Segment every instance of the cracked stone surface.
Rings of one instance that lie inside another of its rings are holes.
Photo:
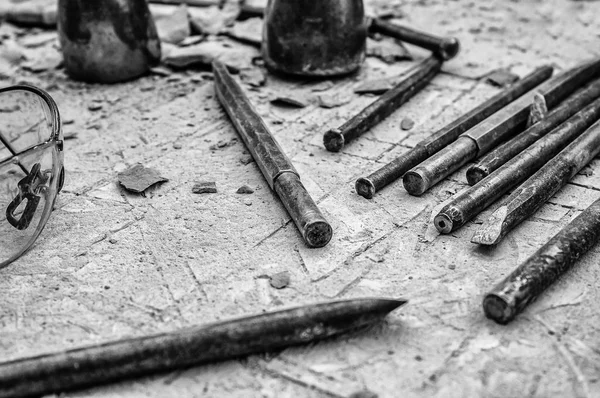
[[[439,236],[430,228],[431,212],[467,185],[463,168],[419,198],[409,196],[397,182],[368,201],[354,193],[354,181],[394,158],[434,131],[500,90],[478,78],[501,67],[522,76],[541,64],[554,64],[558,72],[600,53],[600,3],[567,0],[491,2],[432,0],[413,1],[368,1],[369,10],[396,5],[407,25],[460,38],[463,52],[443,67],[443,73],[397,112],[339,153],[329,153],[322,147],[322,135],[370,103],[374,97],[353,94],[349,103],[329,110],[312,103],[301,110],[270,105],[271,93],[309,93],[323,82],[287,81],[271,74],[261,88],[243,87],[297,168],[306,187],[334,228],[334,237],[326,248],[308,249],[254,162],[242,162],[248,153],[217,101],[206,71],[179,71],[169,76],[152,75],[119,85],[90,85],[72,81],[60,70],[37,73],[22,71],[2,81],[3,86],[25,81],[47,89],[57,102],[65,121],[64,132],[76,136],[65,143],[66,182],[48,225],[32,250],[0,273],[0,359],[7,360],[123,338],[170,331],[182,327],[313,302],[344,297],[387,296],[409,298],[409,304],[390,315],[385,323],[365,332],[267,356],[260,355],[68,393],[64,397],[347,397],[364,389],[384,397],[536,397],[600,397],[600,245],[595,248],[511,324],[503,327],[485,319],[481,306],[483,294],[600,196],[600,160],[593,160],[590,172],[582,173],[494,249],[476,248],[468,240],[494,206],[451,235]],[[370,56],[358,75],[336,80],[323,93],[351,92],[364,81],[396,76],[412,66],[427,54],[409,45],[415,60],[388,65]],[[169,181],[146,191],[145,197],[125,192],[118,185],[116,174],[137,163],[155,169]],[[263,276],[288,271],[292,282],[286,289],[275,290]],[[214,195],[194,195],[191,188],[196,181],[215,181],[219,188]],[[236,191],[243,184],[254,188],[250,207]],[[416,123],[410,131],[400,129],[405,117]],[[92,112],[90,103],[103,105]]]

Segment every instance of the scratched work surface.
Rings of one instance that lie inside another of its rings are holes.
[[[437,236],[429,226],[432,210],[466,186],[463,169],[419,198],[411,197],[396,183],[368,201],[354,192],[354,180],[369,173],[498,90],[479,78],[494,68],[506,67],[522,76],[540,64],[553,63],[559,71],[600,53],[600,3],[567,1],[425,1],[388,2],[405,23],[442,34],[456,35],[464,50],[443,68],[444,72],[398,112],[339,153],[327,153],[321,145],[322,135],[374,99],[351,92],[361,81],[397,74],[414,64],[406,61],[390,65],[370,56],[360,74],[328,84],[283,80],[269,75],[265,87],[246,91],[301,174],[303,182],[335,229],[331,243],[323,249],[307,249],[289,217],[248,156],[215,97],[209,74],[195,69],[162,76],[153,75],[113,86],[87,85],[69,80],[62,69],[37,73],[23,71],[2,80],[3,86],[23,80],[46,88],[57,101],[65,120],[64,133],[78,135],[65,143],[67,180],[43,236],[28,254],[0,272],[0,358],[5,360],[123,338],[173,330],[181,327],[334,298],[369,296],[407,297],[410,303],[389,316],[385,324],[360,334],[266,356],[257,356],[70,393],[66,397],[345,397],[365,389],[382,397],[549,396],[600,396],[600,246],[594,249],[567,275],[507,327],[486,320],[481,309],[482,295],[600,195],[600,163],[596,160],[537,213],[508,236],[497,248],[480,250],[468,241],[489,210],[452,235]],[[170,180],[141,196],[127,193],[117,185],[117,173],[139,162],[155,169]],[[275,96],[317,95],[349,92],[351,102],[328,110],[312,104],[302,109],[283,108],[268,103]],[[288,287],[274,290],[265,276],[287,270],[292,277]],[[192,194],[192,186],[198,181],[216,181],[217,194]],[[54,32],[23,30],[17,41]],[[408,132],[399,127],[405,116],[416,122]],[[256,190],[250,195],[235,194],[242,184]],[[417,60],[426,54],[410,48]]]

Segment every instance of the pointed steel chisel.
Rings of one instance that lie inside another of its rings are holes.
[[[189,328],[150,336],[125,339],[0,363],[0,398],[30,397],[84,388],[130,378],[137,377],[264,352],[270,352],[293,346],[307,344],[367,327],[383,320],[388,313],[405,304],[407,300],[380,298],[363,298],[320,303]]]
[[[254,109],[241,88],[229,73],[223,63],[215,61],[213,65],[213,71],[217,96],[219,100],[260,169],[269,186],[276,192],[299,230],[306,244],[310,247],[323,247],[329,242],[332,236],[332,228],[323,215],[303,185],[298,174],[290,160],[285,154],[267,127],[262,119]]]

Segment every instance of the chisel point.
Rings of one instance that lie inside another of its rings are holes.
[[[429,180],[429,179],[422,170],[416,169],[412,169],[404,174],[403,180],[403,184],[405,188],[408,193],[414,196],[420,196],[432,185]]]
[[[484,245],[494,245],[498,243],[504,235],[503,230],[503,225],[508,212],[507,206],[500,206],[489,218],[474,234],[471,239],[472,243]]]
[[[376,189],[373,183],[370,179],[360,177],[355,183],[355,188],[358,194],[368,199],[370,199],[374,196]]]
[[[340,129],[335,128],[330,130],[326,132],[323,139],[324,145],[327,150],[331,152],[338,152],[344,147],[345,141],[344,136]]]

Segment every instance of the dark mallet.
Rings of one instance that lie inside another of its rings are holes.
[[[375,33],[379,33],[429,50],[440,57],[445,61],[454,58],[458,53],[460,49],[460,45],[458,39],[453,37],[440,37],[427,33],[392,23],[379,18],[374,18],[369,27],[369,31]]]

